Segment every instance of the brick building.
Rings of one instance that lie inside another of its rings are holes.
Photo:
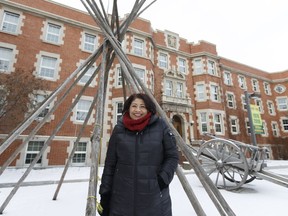
[[[262,97],[251,99],[251,104],[258,105],[263,122],[264,133],[255,135],[259,146],[266,146],[270,151],[270,157],[274,159],[288,159],[288,71],[269,73],[240,63],[218,55],[216,45],[203,41],[196,43],[191,43],[174,32],[157,30],[153,30],[149,21],[138,17],[129,28],[122,43],[123,48],[140,78],[153,93],[155,97],[173,124],[188,144],[192,144],[202,139],[203,133],[208,132],[218,136],[237,140],[251,144],[249,122],[244,97],[244,91],[260,93]],[[15,72],[16,68],[32,69],[34,77],[41,79],[48,84],[48,88],[38,92],[37,100],[41,102],[45,96],[55,90],[74,71],[80,66],[103,41],[103,35],[89,14],[48,0],[31,1],[27,0],[8,0],[0,2],[0,78]],[[87,113],[97,88],[98,80],[98,75],[73,110],[61,129],[57,134],[37,165],[45,167],[50,166],[64,165],[76,139],[76,135],[83,123],[83,118]],[[21,152],[10,166],[24,167],[28,165],[39,151],[60,120],[72,103],[80,89],[91,75],[89,70],[51,117]],[[123,104],[120,64],[115,60],[110,71],[109,82],[106,99],[103,136],[100,160],[104,160],[110,134],[121,112]],[[90,120],[73,159],[73,165],[89,165],[90,137],[93,126],[95,114]],[[30,132],[37,123],[37,118],[4,152],[0,158],[0,165],[4,163],[12,152]],[[7,124],[9,117],[0,121],[0,139],[2,140],[14,129]],[[60,96],[46,108],[50,109]],[[100,62],[95,62],[94,67],[98,66]]]

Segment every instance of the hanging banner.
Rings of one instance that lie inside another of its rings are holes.
[[[261,115],[259,111],[259,107],[256,105],[250,104],[251,109],[252,119],[254,127],[255,134],[264,134],[263,121],[262,123]]]

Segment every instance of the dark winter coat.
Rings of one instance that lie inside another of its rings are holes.
[[[144,130],[140,132],[131,131],[125,128],[121,120],[118,122],[114,129],[110,139],[100,189],[100,195],[107,194],[111,195],[109,206],[109,216],[172,216],[171,205],[171,201],[168,186],[172,180],[178,164],[178,153],[174,136],[161,118],[153,115]],[[162,185],[160,190],[158,176],[164,184],[164,190]]]

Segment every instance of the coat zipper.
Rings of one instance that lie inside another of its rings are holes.
[[[139,132],[136,132],[136,138],[135,153],[135,159],[134,174],[134,216],[136,216],[136,212],[137,196],[137,182],[138,176],[137,171],[137,167],[138,159],[137,161],[138,148],[139,140],[140,140],[139,136]]]

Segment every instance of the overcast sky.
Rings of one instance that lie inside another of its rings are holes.
[[[288,23],[288,0],[177,0],[158,0],[140,16],[150,21],[154,30],[168,30],[179,34],[180,37],[185,38],[189,42],[197,43],[200,40],[204,40],[214,44],[217,46],[218,55],[268,72],[274,72],[283,71],[288,69]],[[119,15],[123,18],[123,14],[129,13],[135,0],[118,0]],[[85,10],[80,0],[53,0],[55,1]],[[113,5],[113,0],[103,0],[109,12]],[[153,0],[147,0],[145,6]]]

